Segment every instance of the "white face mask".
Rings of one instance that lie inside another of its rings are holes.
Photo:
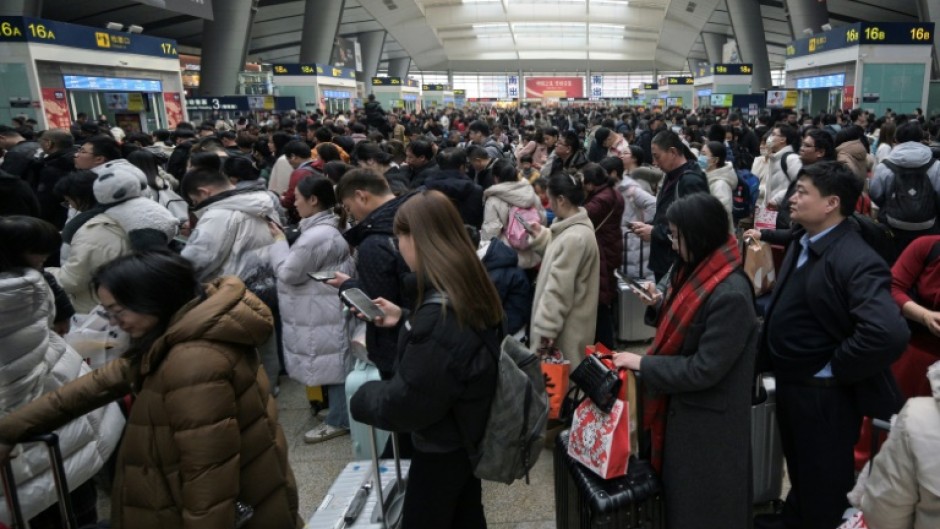
[[[765,142],[768,149],[773,147],[775,143],[774,141],[774,137],[769,135]]]

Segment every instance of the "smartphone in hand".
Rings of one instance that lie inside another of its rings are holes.
[[[646,284],[640,282],[629,277],[626,281],[629,287],[636,293],[641,297],[647,300],[652,301],[653,299],[648,292]]]
[[[357,288],[351,288],[343,291],[341,294],[342,299],[349,305],[353,307],[361,313],[366,321],[372,322],[376,319],[385,315],[383,311],[376,305],[372,301],[363,291]]]
[[[307,275],[312,279],[319,282],[325,282],[331,280],[335,278],[335,272],[331,271],[317,271],[319,272],[308,273]]]

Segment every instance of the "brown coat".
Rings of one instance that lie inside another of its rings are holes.
[[[298,500],[295,482],[287,460],[287,443],[277,420],[277,410],[255,348],[272,332],[272,317],[265,305],[247,291],[239,279],[226,276],[207,286],[207,299],[195,299],[175,315],[168,329],[134,367],[128,359],[120,358],[27,405],[0,420],[0,439],[10,442],[32,434],[46,432],[134,390],[138,390],[120,449],[112,497],[112,528],[121,529],[234,528],[235,499],[251,505],[256,512],[245,528],[295,528],[304,525],[297,515]]]

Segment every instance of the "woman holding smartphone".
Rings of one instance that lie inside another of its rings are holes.
[[[270,262],[276,274],[278,290],[278,301],[283,328],[284,361],[288,376],[308,386],[325,386],[330,404],[329,411],[323,423],[303,435],[305,443],[317,443],[349,433],[349,421],[345,397],[346,357],[349,348],[348,325],[352,324],[346,316],[333,288],[309,277],[316,272],[338,272],[351,275],[356,268],[348,245],[342,234],[347,225],[345,210],[337,203],[332,182],[324,176],[308,176],[300,181],[295,188],[294,206],[301,219],[299,226],[301,234],[292,246],[288,245],[285,235],[279,226],[272,222],[268,225],[275,240],[269,250]]]
[[[751,525],[750,458],[740,452],[750,441],[751,396],[758,329],[751,284],[742,269],[736,241],[729,233],[729,219],[720,201],[708,193],[696,193],[675,201],[666,214],[673,249],[680,257],[667,275],[664,295],[651,283],[646,284],[647,297],[640,297],[652,309],[658,327],[654,341],[646,356],[624,351],[614,354],[615,365],[641,373],[644,391],[644,428],[650,433],[653,464],[663,475],[666,505],[681,506],[667,510],[667,529],[745,529]]]
[[[436,527],[486,528],[479,479],[475,477],[466,445],[477,446],[483,434],[495,389],[503,313],[497,292],[476,255],[456,208],[443,193],[425,190],[412,196],[395,214],[394,231],[400,253],[417,278],[417,303],[413,310],[404,309],[382,298],[372,300],[385,313],[372,322],[386,328],[400,327],[397,368],[391,380],[366,382],[350,400],[350,411],[354,419],[389,431],[410,433],[414,446],[403,511],[403,528],[408,529]]]

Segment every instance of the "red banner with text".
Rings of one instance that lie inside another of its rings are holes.
[[[71,125],[71,118],[65,90],[58,88],[42,88],[42,103],[48,129],[70,129]]]
[[[175,129],[178,123],[184,121],[184,117],[183,112],[180,93],[174,92],[164,92],[163,95],[166,112],[167,126],[168,129]]]
[[[584,78],[575,76],[573,77],[529,77],[525,78],[525,98],[584,98]]]

